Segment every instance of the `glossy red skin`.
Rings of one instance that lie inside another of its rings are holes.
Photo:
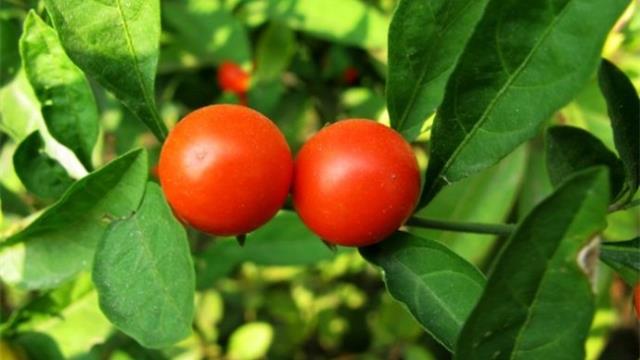
[[[219,85],[222,90],[232,92],[238,94],[246,94],[250,85],[250,75],[237,64],[232,62],[225,61],[220,64],[217,76]]]
[[[637,319],[640,320],[640,283],[637,283],[634,289],[634,293],[633,295],[634,301],[634,305],[636,316]]]
[[[216,235],[235,235],[244,234],[256,229],[273,217],[283,204],[289,192],[293,169],[292,155],[284,136],[270,120],[252,109],[236,105],[215,105],[202,108],[189,114],[176,125],[169,135],[161,151],[159,165],[159,177],[164,193],[177,216],[190,225],[204,232]]]
[[[420,178],[418,165],[411,147],[396,131],[370,120],[351,119],[341,121],[324,128],[306,143],[297,156],[294,167],[293,199],[296,210],[304,223],[325,241],[334,244],[348,246],[365,246],[381,241],[398,229],[414,210],[420,191]]]

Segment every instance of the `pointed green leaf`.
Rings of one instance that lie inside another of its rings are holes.
[[[160,7],[159,0],[45,0],[44,2],[66,51],[75,64],[109,90],[133,112],[139,119],[145,123],[158,139],[164,139],[168,130],[158,115],[155,103],[154,86],[159,50],[160,26]]]
[[[443,99],[446,83],[484,10],[488,0],[404,0],[399,3],[392,19],[389,29],[389,65],[387,87],[387,99],[391,126],[400,132],[409,140],[415,139],[426,121]]]
[[[262,32],[257,44],[256,59],[256,78],[260,81],[268,81],[277,80],[288,67],[296,50],[295,36],[292,30],[280,23],[274,22]]]
[[[398,232],[381,243],[360,249],[361,254],[369,261],[382,268],[388,291],[397,300],[404,304],[413,315],[434,338],[449,349],[453,348],[464,323],[480,296],[485,283],[485,278],[479,270],[443,245],[435,241],[400,232]]]
[[[613,131],[614,142],[625,168],[631,199],[640,184],[640,100],[637,92],[629,78],[610,61],[603,58],[598,75],[600,88],[605,97]]]
[[[631,240],[618,242],[606,242],[601,245],[600,259],[617,271],[630,286],[635,286],[640,280],[640,237]]]
[[[621,162],[614,153],[607,149],[605,145],[597,138],[587,131],[575,127],[565,126],[554,126],[547,129],[546,146],[546,154],[547,168],[552,185],[557,186],[576,172],[598,165],[603,165],[609,168],[612,202],[619,195],[624,183],[624,169]]]
[[[590,283],[586,273],[590,274],[593,270],[593,242],[606,225],[605,220],[609,198],[608,175],[603,167],[590,169],[577,173],[557,188],[555,192],[533,209],[518,227],[505,246],[487,282],[484,293],[463,328],[456,347],[456,358],[468,360],[479,359],[556,359],[560,353],[562,359],[584,359],[584,344],[589,330],[595,307]]]
[[[16,150],[13,157],[14,167],[17,175],[27,190],[40,197],[46,199],[57,199],[74,181],[67,173],[65,169],[55,160],[49,157],[44,151],[44,142],[39,132],[34,132],[23,140]]]
[[[35,12],[31,10],[25,21],[23,34],[20,41],[20,49],[26,74],[41,105],[41,111],[47,127],[51,135],[62,144],[72,150],[87,169],[92,169],[92,154],[98,135],[99,130],[97,106],[90,86],[81,70],[69,59],[61,45],[56,32],[43,21]]]
[[[93,278],[99,297],[100,306],[105,315],[122,331],[135,339],[145,347],[158,348],[169,346],[188,336],[191,332],[194,313],[195,273],[185,229],[177,220],[166,202],[159,186],[154,183],[148,183],[145,194],[139,209],[131,216],[112,223],[98,245],[96,250],[93,270]]]
[[[24,229],[0,244],[0,278],[7,283],[31,289],[38,289],[55,287],[91,265],[96,243],[102,236],[107,226],[105,218],[129,216],[138,206],[144,191],[144,187],[148,174],[146,153],[141,150],[135,150],[111,162],[104,167],[74,183],[55,204],[45,210],[40,216]]]
[[[445,97],[436,117],[432,131],[432,149],[423,193],[420,203],[423,207],[446,184],[457,181],[492,165],[537,133],[541,124],[576,95],[597,68],[603,44],[610,29],[628,4],[628,0],[490,0],[485,12],[448,82]]]

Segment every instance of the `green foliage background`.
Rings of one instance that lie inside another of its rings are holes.
[[[116,216],[119,223],[98,247],[103,256],[117,257],[119,249],[110,248],[107,240],[133,228],[127,217],[142,197],[147,165],[153,170],[159,153],[159,138],[190,110],[211,103],[238,103],[237,96],[220,91],[216,82],[216,66],[227,59],[238,63],[253,74],[248,104],[270,117],[284,133],[294,152],[320,127],[344,117],[363,117],[389,123],[389,114],[400,113],[407,99],[407,86],[396,77],[385,87],[388,68],[387,50],[408,44],[388,44],[388,31],[396,0],[162,0],[160,15],[148,10],[146,17],[161,16],[162,33],[146,33],[144,25],[134,31],[139,40],[158,35],[160,49],[155,79],[150,59],[142,59],[141,73],[151,72],[140,88],[126,73],[117,83],[101,81],[103,59],[90,58],[77,49],[54,59],[63,71],[51,78],[50,62],[20,65],[42,50],[37,39],[18,46],[23,27],[39,27],[43,38],[57,37],[48,27],[64,14],[64,6],[53,12],[55,0],[1,0],[0,5],[0,225],[1,251],[27,239],[40,246],[19,256],[0,251],[2,343],[0,355],[45,359],[184,359],[217,358],[240,359],[281,358],[448,359],[458,331],[442,325],[447,339],[436,341],[386,290],[379,271],[353,249],[329,250],[301,224],[295,215],[285,210],[263,228],[249,235],[242,249],[233,239],[213,238],[188,229],[196,277],[195,323],[189,335],[175,345],[156,344],[157,351],[141,347],[150,328],[136,329],[129,337],[115,328],[101,311],[114,311],[98,297],[85,265],[93,260],[93,250],[84,248],[82,243],[96,244],[107,225],[102,222],[105,212]],[[417,217],[485,223],[518,222],[553,191],[546,165],[542,135],[536,136],[501,161],[442,189]],[[596,311],[586,343],[586,359],[597,359],[614,330],[634,327],[627,287],[608,266],[598,267]],[[615,151],[609,116],[594,73],[575,98],[542,125],[572,125],[592,132],[608,150]],[[625,72],[637,90],[640,86],[640,8],[633,2],[609,34],[602,53]],[[456,233],[414,227],[409,232],[441,242],[486,273],[492,268],[505,236]],[[632,239],[640,233],[640,211],[636,208],[609,214],[603,240],[612,242]],[[425,169],[431,145],[431,121],[424,122],[419,113],[408,113],[398,129],[414,140],[419,163]],[[92,186],[92,176],[70,185],[95,169],[112,175],[96,186],[95,199],[74,200],[73,190]],[[416,49],[416,54],[447,53],[466,35],[450,34],[451,38],[433,38],[433,48]],[[413,264],[438,259],[439,245],[425,240],[422,250],[413,253]],[[424,91],[435,99],[423,104],[427,109],[448,101],[438,83]],[[93,1],[66,3],[89,4],[82,20],[90,23],[101,15]],[[364,250],[363,256],[384,268],[389,257],[375,257],[384,248]],[[471,284],[484,284],[485,279],[461,261],[459,271],[473,280]],[[52,117],[78,124],[77,135],[51,124]],[[72,101],[56,92],[57,80],[74,85]],[[48,209],[67,190],[62,200],[74,206],[67,212]],[[169,268],[164,276],[183,276],[173,286],[189,289],[190,274],[174,275]],[[55,112],[75,106],[82,117],[72,120]],[[348,84],[342,74],[351,66],[359,71],[357,82]],[[93,43],[102,57],[115,54],[127,44],[112,49]],[[72,31],[58,30],[60,39],[81,42]],[[92,152],[74,137],[98,139]],[[182,239],[178,224],[165,223],[162,228]],[[145,206],[160,212],[169,211],[160,199]],[[166,251],[173,254],[185,253],[165,238]],[[616,246],[610,245],[606,257],[616,267]],[[38,102],[53,88],[54,105]],[[427,313],[417,317],[424,325],[439,315]],[[397,97],[387,111],[385,90]],[[393,276],[403,277],[388,270],[388,284],[394,297]],[[51,222],[65,225],[42,237]],[[108,288],[107,279],[94,279],[98,290]],[[467,316],[469,303],[451,307]],[[93,276],[109,266],[96,262]],[[27,233],[19,231],[42,213]],[[491,311],[492,298],[484,298],[481,304]],[[480,291],[459,289],[475,299]],[[628,282],[638,279],[618,269]],[[104,70],[105,74],[125,71],[116,67]],[[126,278],[126,269],[109,282]],[[121,155],[125,161],[103,166]],[[403,234],[389,240],[401,245]],[[12,270],[20,259],[21,273]],[[87,81],[74,63],[87,72]],[[147,185],[147,191],[158,192],[154,185]],[[473,51],[483,53],[480,41]],[[82,268],[81,274],[65,281]],[[159,285],[149,280],[149,288]],[[132,151],[141,146],[146,152]]]

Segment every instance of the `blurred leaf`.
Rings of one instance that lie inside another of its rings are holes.
[[[293,153],[296,153],[309,136],[311,131],[315,130],[315,122],[313,106],[313,102],[310,96],[302,91],[292,91],[286,93],[281,97],[277,106],[268,116],[277,124],[280,130],[284,135]]]
[[[547,129],[546,156],[548,172],[553,185],[557,186],[576,172],[594,166],[603,165],[608,167],[611,187],[611,202],[615,200],[622,189],[624,182],[624,169],[622,164],[615,154],[608,150],[603,143],[589,132],[575,127],[563,126],[555,126]]]
[[[25,333],[21,333],[15,340],[16,343],[23,347],[30,360],[64,360],[64,357],[54,339],[44,333],[34,332],[27,332]]]
[[[219,293],[209,290],[199,294],[196,298],[197,307],[196,314],[195,323],[204,336],[206,341],[211,342],[216,342],[218,334],[217,331],[217,323],[223,318],[224,312],[224,305],[223,300]]]
[[[230,272],[238,263],[245,261],[250,261],[260,265],[291,266],[296,265],[300,266],[313,264],[323,260],[332,258],[334,255],[313,233],[308,230],[295,213],[287,211],[282,211],[265,225],[254,232],[248,234],[244,246],[240,248],[235,239],[219,239],[204,252],[199,257],[196,263],[198,267],[198,288],[210,287],[214,281]]]
[[[631,286],[635,286],[640,280],[640,237],[631,240],[618,242],[606,242],[602,243],[601,248],[600,259],[619,273],[626,282]]]
[[[296,50],[295,35],[289,28],[284,25],[277,22],[272,22],[262,33],[257,43],[256,62],[256,77],[257,81],[264,80],[268,81],[277,79],[288,67]]]
[[[604,167],[598,167],[577,173],[560,186],[522,221],[503,249],[487,282],[484,293],[464,326],[456,347],[456,357],[462,359],[487,359],[491,358],[532,359],[557,358],[560,353],[564,359],[584,359],[584,345],[594,312],[594,300],[587,273],[592,273],[594,264],[589,251],[595,250],[590,242],[598,232],[606,227],[605,218],[609,199],[608,178]]]
[[[472,265],[438,242],[400,232],[398,232],[381,243],[360,249],[361,254],[369,261],[382,268],[386,285],[390,294],[397,300],[403,303],[428,332],[443,345],[449,349],[453,348],[459,333],[465,321],[481,294],[485,281],[484,275]]]
[[[1,184],[0,185],[0,199],[2,199],[2,203],[1,207],[2,211],[6,214],[13,214],[21,216],[27,216],[31,211],[30,207],[17,195],[11,191]]]
[[[517,194],[523,180],[526,161],[525,147],[521,147],[495,166],[443,189],[426,208],[415,215],[419,217],[465,222],[495,223],[504,222],[515,204]],[[444,243],[459,255],[473,263],[478,264],[486,258],[488,252],[494,244],[497,236],[452,232],[415,228],[411,228],[411,232],[419,236],[437,240]]]
[[[416,345],[409,345],[404,349],[403,360],[435,360],[434,356],[426,350]]]
[[[367,49],[382,49],[386,48],[387,41],[386,37],[389,20],[380,12],[372,6],[367,5],[360,1],[356,0],[267,0],[266,10],[272,20],[282,22],[294,29],[306,32],[318,37],[331,41],[347,45],[357,46]]]
[[[623,163],[627,177],[627,187],[630,192],[629,200],[638,188],[640,181],[640,102],[637,92],[628,77],[612,63],[603,58],[599,73],[599,83],[606,100],[613,130],[614,142]]]
[[[8,135],[16,142],[20,142],[28,135],[35,130],[42,121],[42,116],[40,112],[40,105],[31,87],[24,71],[20,71],[15,77],[12,82],[0,89],[0,130]]]
[[[27,190],[40,197],[46,199],[56,199],[70,187],[74,181],[67,173],[65,169],[56,161],[44,153],[44,142],[39,132],[36,131],[27,137],[21,142],[13,156],[14,165],[16,173]]]
[[[53,339],[53,343],[48,339],[38,339],[45,348],[34,349],[43,357],[54,352],[53,345],[57,344],[65,359],[70,358],[86,353],[95,344],[103,341],[113,328],[99,310],[96,293],[93,289],[89,275],[84,273],[73,281],[66,283],[54,290],[43,293],[18,311],[23,317],[19,326],[19,334],[34,332],[45,334]],[[31,351],[27,348],[27,353],[31,356]],[[41,354],[44,350],[47,354]]]
[[[23,230],[0,244],[0,277],[7,283],[30,289],[53,288],[91,265],[96,243],[102,237],[107,225],[103,217],[121,217],[130,215],[138,207],[144,191],[144,185],[148,175],[146,151],[135,150],[115,160],[98,170],[73,184],[65,193],[60,200],[44,211],[39,217]]]
[[[42,106],[41,111],[47,127],[51,135],[62,144],[71,149],[87,169],[92,169],[92,154],[97,138],[99,129],[97,108],[92,91],[84,75],[67,56],[58,39],[57,33],[31,10],[25,21],[24,32],[20,41],[20,48],[26,74]]]
[[[547,170],[545,157],[544,144],[541,135],[531,141],[527,145],[528,154],[527,159],[527,166],[523,175],[523,182],[518,200],[517,215],[518,220],[522,219],[537,205],[553,191]]]
[[[265,114],[272,114],[277,108],[286,90],[282,82],[278,79],[270,81],[262,81],[253,84],[249,90],[248,95],[248,102],[251,107]],[[277,122],[278,118],[273,120]]]
[[[185,1],[163,1],[163,18],[176,34],[176,42],[197,56],[200,60],[209,58],[215,62],[230,61],[245,65],[251,61],[250,46],[248,36],[245,29],[229,10],[224,7],[220,1],[200,0],[187,0]]]
[[[227,356],[231,360],[249,360],[258,359],[266,357],[268,351],[273,339],[273,330],[270,324],[261,322],[246,323],[234,331],[229,340],[229,348]]]
[[[185,230],[172,213],[159,186],[149,182],[140,206],[131,216],[112,222],[104,236],[98,243],[95,254],[93,273],[93,280],[99,296],[100,306],[105,315],[121,330],[144,346],[151,348],[161,348],[171,345],[190,335],[194,312],[195,275]]]
[[[632,238],[640,234],[640,207],[633,207],[625,210],[619,210],[609,214],[607,217],[608,226],[603,235],[606,240],[620,240]]]
[[[402,0],[396,9],[389,28],[389,66],[387,86],[387,97],[391,126],[400,132],[410,141],[418,136],[423,125],[443,99],[446,83],[483,12],[488,0],[426,0],[422,1]]]
[[[167,130],[156,109],[154,91],[155,76],[158,59],[160,31],[160,9],[159,0],[43,0],[58,33],[62,45],[73,62],[111,92],[131,110],[140,120],[144,122],[158,139],[162,140],[167,135]]]
[[[9,17],[0,17],[0,87],[11,81],[20,68],[20,57],[18,43],[21,31],[20,27],[20,23],[17,19]]]
[[[551,6],[547,0],[522,1],[518,0],[496,1],[489,1],[485,12],[447,84],[446,94],[432,128],[432,150],[420,207],[426,205],[445,184],[458,181],[494,164],[523,142],[536,134],[542,122],[550,118],[552,114],[576,95],[597,67],[602,47],[608,31],[628,4],[628,0],[554,0]],[[589,26],[584,26],[584,18],[589,18]],[[579,37],[569,35],[578,33]]]
[[[349,88],[341,94],[341,100],[342,104],[345,108],[346,116],[353,118],[378,119],[385,109],[385,102],[383,97],[367,87],[356,87],[354,88]]]

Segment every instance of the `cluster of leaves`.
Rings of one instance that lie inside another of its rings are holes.
[[[627,54],[640,47],[640,18],[627,0],[432,0],[428,1],[344,0],[189,0],[185,1],[111,0],[18,0],[1,3],[0,173],[2,208],[0,267],[2,316],[2,349],[40,359],[119,356],[124,358],[225,357],[236,359],[365,353],[372,357],[430,358],[451,352],[460,359],[585,357],[585,340],[592,336],[586,357],[596,357],[605,343],[595,327],[614,305],[606,292],[616,272],[631,286],[639,280],[637,189],[640,181],[640,105],[633,81],[611,62],[601,59],[602,49],[638,79],[640,64]],[[405,230],[370,248],[331,252],[287,210],[248,237],[242,249],[231,239],[213,238],[185,229],[173,216],[158,185],[150,180],[160,144],[175,121],[188,110],[214,102],[237,102],[236,98],[215,88],[215,65],[229,60],[254,69],[248,103],[278,123],[294,150],[316,129],[341,117],[365,117],[387,122],[415,144],[422,161],[428,155],[420,206]],[[352,66],[360,71],[356,86],[347,86],[341,74]],[[447,232],[455,227],[495,235]],[[505,221],[516,224],[492,227],[482,223]],[[389,295],[385,292],[377,268],[382,269]],[[611,330],[615,319],[607,318],[604,326]]]

